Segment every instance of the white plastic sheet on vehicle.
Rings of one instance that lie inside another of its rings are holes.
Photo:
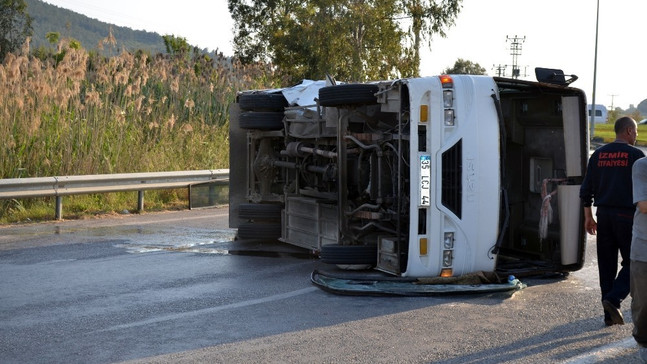
[[[309,80],[303,80],[301,84],[283,89],[282,93],[287,100],[289,105],[293,106],[296,105],[304,107],[310,107],[315,108],[316,103],[315,99],[318,98],[319,89],[326,86],[326,81],[321,80],[317,81]]]

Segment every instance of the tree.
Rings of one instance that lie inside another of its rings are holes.
[[[6,54],[13,52],[21,48],[25,41],[32,33],[31,18],[26,11],[27,6],[24,0],[0,0],[0,62],[5,59]]]
[[[188,55],[192,48],[184,37],[177,37],[173,35],[166,35],[162,36],[167,53],[174,55]]]
[[[60,38],[60,33],[58,32],[47,32],[45,38],[46,36],[46,38],[50,44],[54,45],[58,43]]]
[[[487,74],[486,69],[482,67],[477,63],[474,63],[468,60],[464,60],[460,58],[458,58],[453,67],[447,68],[441,72],[444,74],[464,74],[479,75],[483,75]]]
[[[427,46],[431,48],[432,35],[437,34],[442,37],[446,36],[445,29],[453,25],[456,17],[460,11],[462,0],[401,0],[406,17],[411,19],[411,25],[408,33],[412,43],[411,50],[414,66],[418,71],[420,63],[420,57],[419,52],[423,41],[426,41]]]
[[[441,34],[444,26],[451,22],[456,13],[441,14],[442,9],[446,9],[445,4],[458,4],[462,0],[444,0],[435,8],[435,2],[428,0],[228,0],[229,9],[235,24],[234,46],[236,55],[243,63],[266,62],[275,66],[277,71],[290,82],[295,82],[303,78],[321,79],[327,73],[346,81],[357,81],[414,76],[419,73],[419,57],[416,48],[427,35],[435,32]],[[409,37],[401,26],[408,21],[416,24],[409,30],[418,36]],[[436,15],[444,20],[435,20]]]
[[[637,109],[635,109],[628,115],[636,121],[638,122],[642,120],[642,116],[641,112]]]
[[[608,112],[607,121],[605,122],[610,123],[614,123],[618,118],[622,116],[622,109],[618,107],[614,108],[616,109],[610,110]]]

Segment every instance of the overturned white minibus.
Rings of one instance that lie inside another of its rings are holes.
[[[318,81],[278,90],[241,91],[230,112],[230,226],[238,229],[238,239],[275,239],[316,252],[324,262],[341,266],[372,268],[401,277],[457,276],[479,271],[569,272],[583,267],[585,239],[581,203],[578,196],[588,157],[586,96],[581,90],[571,87],[560,70],[537,69],[538,82],[476,75],[448,75],[357,84],[335,84]]]

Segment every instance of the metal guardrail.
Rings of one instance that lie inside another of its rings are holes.
[[[201,183],[228,184],[229,180],[229,169],[219,169],[217,170],[207,170],[137,173],[86,175],[25,178],[0,179],[0,199],[12,199],[42,197],[56,197],[56,219],[61,219],[62,211],[62,197],[71,195],[101,193],[129,191],[139,191],[138,206],[139,211],[143,211],[143,199],[145,190],[182,188]]]

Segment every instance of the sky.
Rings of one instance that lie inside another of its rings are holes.
[[[421,76],[432,76],[453,65],[458,58],[469,60],[484,67],[489,75],[497,75],[496,67],[507,65],[508,76],[512,65],[511,38],[520,38],[521,52],[517,59],[522,79],[535,80],[534,67],[558,68],[569,74],[577,75],[578,79],[572,85],[585,91],[590,104],[592,100],[595,74],[595,103],[626,109],[631,105],[636,106],[647,97],[646,29],[644,20],[647,15],[647,0],[599,0],[599,13],[597,47],[597,67],[594,72],[596,40],[596,9],[598,0],[463,0],[462,9],[445,38],[436,36],[432,39],[431,48],[422,50]],[[111,24],[183,37],[192,45],[222,52],[226,56],[232,56],[233,22],[227,9],[227,0],[46,0],[44,1]]]

